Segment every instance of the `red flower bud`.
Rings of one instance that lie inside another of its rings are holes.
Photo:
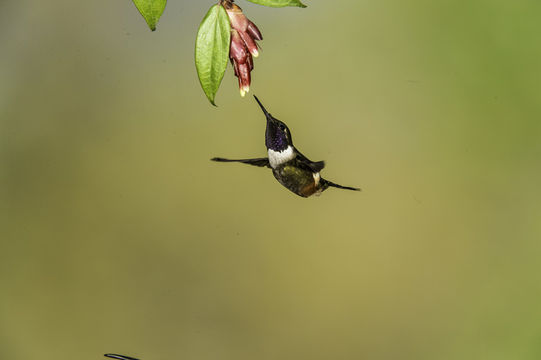
[[[252,55],[248,52],[244,43],[238,32],[234,29],[231,30],[231,35],[230,58],[234,68],[236,77],[238,77],[241,96],[245,96],[245,93],[249,91],[250,81],[251,81],[250,72],[253,67]]]
[[[247,29],[247,31],[252,37],[253,38],[258,41],[263,40],[263,38],[259,30],[255,24],[250,21],[249,21]]]
[[[262,36],[257,26],[253,23],[243,14],[242,9],[232,2],[223,3],[229,17],[231,25],[230,59],[234,67],[235,73],[239,80],[240,95],[244,97],[249,90],[251,79],[250,73],[253,69],[253,61],[252,57],[258,57],[259,53],[256,41],[262,40]]]

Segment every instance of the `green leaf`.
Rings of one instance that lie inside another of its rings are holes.
[[[135,5],[141,14],[145,19],[148,25],[152,31],[156,31],[156,25],[164,10],[166,5],[167,0],[133,0]]]
[[[293,6],[305,8],[306,6],[299,0],[247,0],[250,1],[250,2],[266,6],[273,7],[282,7]]]
[[[195,62],[199,79],[203,90],[211,103],[216,106],[214,100],[226,69],[229,53],[231,27],[228,15],[223,7],[219,4],[211,7],[200,25],[196,39],[195,52]]]

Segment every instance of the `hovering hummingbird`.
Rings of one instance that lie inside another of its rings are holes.
[[[306,197],[313,195],[319,195],[329,187],[358,191],[361,189],[339,185],[321,177],[320,172],[325,166],[324,161],[313,162],[307,158],[297,149],[293,145],[291,133],[286,124],[272,116],[265,108],[256,96],[254,96],[266,117],[267,125],[266,124],[265,142],[268,152],[268,157],[248,159],[228,159],[217,157],[210,160],[220,162],[238,162],[255,166],[271,168],[274,176],[282,185],[299,196]]]

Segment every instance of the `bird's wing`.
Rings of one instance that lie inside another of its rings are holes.
[[[325,167],[325,163],[324,161],[320,161],[314,162],[310,160],[301,153],[296,148],[296,156],[300,163],[308,167],[311,171],[315,172],[319,172]]]
[[[211,159],[212,161],[221,162],[238,162],[255,166],[262,167],[270,167],[269,159],[265,157],[265,158],[242,159],[228,159],[217,157]]]

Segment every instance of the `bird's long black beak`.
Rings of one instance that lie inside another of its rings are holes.
[[[269,120],[273,119],[273,118],[269,112],[266,109],[260,101],[255,95],[253,95],[255,99],[264,113],[267,119]]]
[[[105,357],[108,357],[113,359],[122,360],[138,360],[138,359],[131,357],[123,355],[113,354],[104,354]]]

